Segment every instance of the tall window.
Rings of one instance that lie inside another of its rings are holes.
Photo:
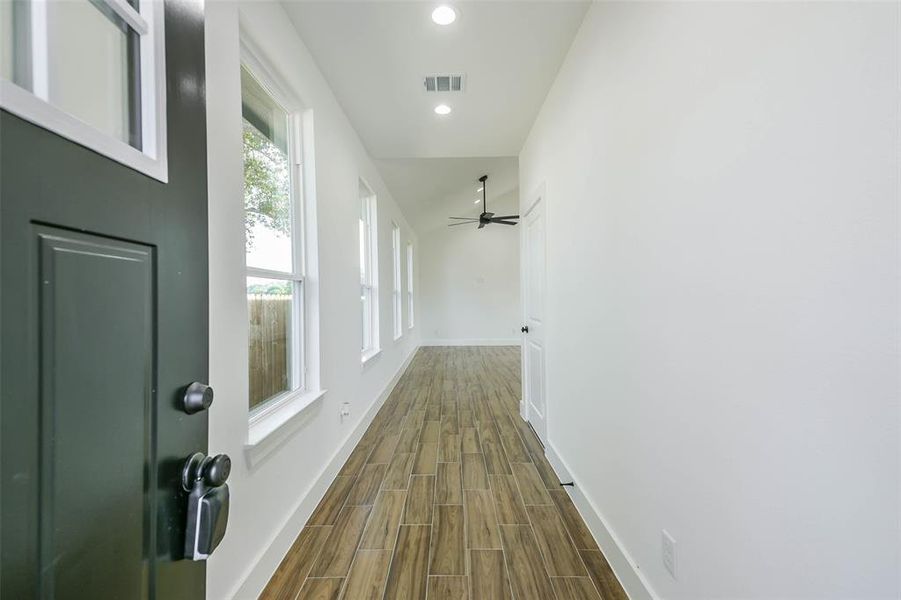
[[[414,276],[413,253],[413,245],[409,242],[406,247],[406,264],[407,278],[407,306],[408,328],[412,329],[414,326]]]
[[[394,340],[399,339],[403,333],[402,310],[402,296],[401,287],[402,283],[401,272],[401,247],[400,230],[396,223],[392,223],[392,250],[393,272],[393,288],[392,297],[394,324]]]
[[[361,275],[361,299],[362,327],[361,344],[362,358],[364,362],[379,352],[378,294],[376,197],[369,187],[361,180],[359,186],[360,217],[359,222],[360,271]]]
[[[249,403],[252,411],[292,391],[302,389],[304,384],[304,270],[302,212],[300,198],[300,116],[289,113],[245,66],[241,67],[242,100],[246,268],[246,286],[249,322]]]

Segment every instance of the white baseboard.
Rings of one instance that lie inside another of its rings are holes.
[[[511,338],[509,339],[437,339],[423,340],[420,346],[520,346],[521,342],[520,338]]]
[[[268,581],[331,484],[377,413],[391,393],[416,354],[418,347],[414,347],[386,386],[332,456],[318,476],[299,500],[291,514],[260,555],[253,566],[230,598],[242,600],[258,598]]]
[[[579,485],[579,478],[568,467],[551,442],[547,444],[545,454],[561,481],[573,481],[575,485],[568,488],[573,503],[582,517],[618,579],[631,600],[654,600],[658,598],[634,561],[623,548],[616,536],[607,524],[595,504]]]

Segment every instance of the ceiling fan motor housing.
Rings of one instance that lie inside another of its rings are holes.
[[[482,184],[483,202],[483,210],[478,218],[450,217],[453,220],[458,220],[462,222],[449,224],[448,226],[462,225],[468,223],[478,223],[478,229],[484,228],[487,224],[496,223],[507,225],[514,225],[518,224],[515,220],[519,219],[519,215],[509,215],[498,217],[494,217],[494,213],[487,212],[487,175],[483,175],[478,180]]]

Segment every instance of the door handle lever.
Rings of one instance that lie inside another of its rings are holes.
[[[206,559],[215,549],[225,535],[229,509],[229,490],[226,484],[231,468],[230,458],[223,453],[214,457],[205,456],[201,453],[196,453],[186,460],[182,474],[182,488],[189,492],[184,557],[196,561]]]

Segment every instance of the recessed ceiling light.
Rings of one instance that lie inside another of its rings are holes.
[[[442,25],[448,25],[454,22],[457,16],[456,11],[451,7],[447,5],[441,5],[434,9],[431,15],[432,20],[437,24]]]
[[[480,201],[482,200],[477,198],[474,202],[474,204],[478,204],[480,202],[482,202]]]
[[[477,189],[477,192],[482,192],[484,189],[484,187],[481,187]]]
[[[439,115],[446,115],[451,113],[452,109],[448,105],[444,104],[439,104],[434,108],[434,112]]]

